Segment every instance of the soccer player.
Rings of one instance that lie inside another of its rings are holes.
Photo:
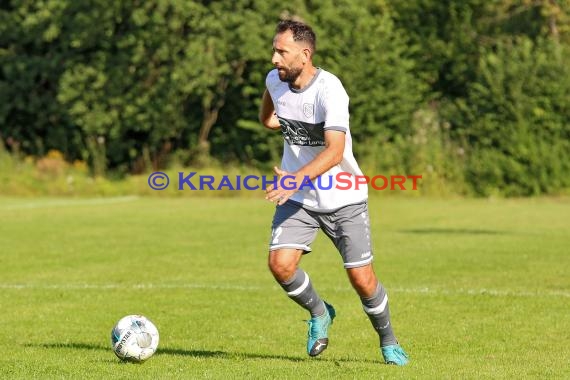
[[[408,361],[408,356],[398,343],[392,328],[386,291],[377,278],[373,269],[369,217],[367,207],[367,186],[356,183],[355,176],[363,175],[352,153],[352,141],[349,126],[349,98],[341,82],[335,75],[313,65],[312,58],[315,52],[316,38],[310,26],[298,21],[286,20],[278,23],[273,41],[272,63],[276,68],[268,73],[259,116],[263,125],[270,129],[281,129],[284,139],[284,146],[281,168],[273,168],[278,177],[286,180],[267,186],[266,199],[276,203],[269,248],[268,265],[274,277],[290,298],[310,313],[307,349],[309,356],[317,356],[328,347],[328,330],[335,317],[335,308],[321,299],[313,286],[308,275],[298,265],[303,254],[308,253],[319,228],[330,238],[340,253],[350,281],[360,298],[364,310],[379,336],[380,350],[386,364],[405,365]],[[340,173],[353,181],[348,189],[345,183],[339,190],[336,176]]]

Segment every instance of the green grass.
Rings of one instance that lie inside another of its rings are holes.
[[[453,200],[373,198],[370,205],[375,249],[375,268],[388,291],[395,332],[413,360],[404,369],[381,364],[376,336],[345,276],[340,258],[328,240],[321,234],[302,263],[322,296],[336,306],[338,316],[331,330],[331,345],[320,358],[309,358],[305,352],[306,316],[275,284],[266,267],[266,247],[273,207],[261,199],[131,198],[102,199],[0,199],[0,378],[151,378],[291,379],[338,378],[356,379],[389,378],[457,379],[462,378],[570,378],[570,199],[486,200]],[[158,327],[162,338],[157,354],[144,364],[124,364],[110,350],[110,330],[118,319],[133,312],[147,315]]]

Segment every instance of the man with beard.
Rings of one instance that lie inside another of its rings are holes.
[[[273,168],[280,180],[266,188],[266,199],[276,204],[269,247],[268,264],[273,276],[290,298],[310,313],[307,349],[309,356],[317,356],[328,347],[328,330],[336,314],[333,306],[323,301],[314,288],[307,273],[298,267],[302,255],[308,253],[318,230],[322,229],[339,251],[350,281],[360,298],[364,310],[379,336],[380,350],[387,364],[406,365],[408,357],[397,341],[392,328],[386,291],[375,275],[372,264],[372,251],[367,203],[367,187],[355,181],[362,173],[352,153],[352,142],[349,126],[349,98],[340,80],[332,74],[314,66],[312,60],[316,45],[316,37],[311,27],[298,21],[286,20],[278,23],[273,43],[272,63],[276,66],[267,76],[259,117],[264,126],[271,129],[281,129],[284,137],[284,147],[281,168]],[[344,176],[343,186],[338,186],[339,173]],[[350,186],[346,186],[346,178],[350,178]]]

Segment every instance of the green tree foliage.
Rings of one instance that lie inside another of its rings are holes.
[[[431,86],[430,96],[436,103],[441,117],[450,123],[452,140],[458,149],[465,152],[464,177],[476,194],[485,195],[500,193],[511,195],[527,195],[557,192],[569,186],[569,136],[570,122],[568,110],[569,93],[568,70],[570,26],[568,15],[569,3],[563,0],[484,1],[480,0],[452,1],[415,0],[393,3],[396,25],[409,31],[410,39],[420,47],[414,55],[422,76]]]
[[[368,140],[366,144],[355,145],[358,152],[365,156],[371,155],[384,144],[410,134],[413,115],[425,98],[427,86],[414,75],[416,69],[414,60],[410,58],[414,46],[410,45],[402,31],[395,29],[387,6],[377,1],[329,1],[318,2],[319,6],[311,11],[315,20],[313,24],[318,25],[318,34],[322,40],[317,61],[341,78],[351,98],[351,118],[352,132],[357,140]]]
[[[0,134],[6,139],[6,143],[13,152],[24,152],[36,154],[45,154],[49,146],[56,146],[72,155],[78,154],[74,143],[78,142],[78,134],[70,128],[61,105],[54,101],[57,95],[59,77],[64,69],[66,53],[52,43],[60,33],[61,28],[57,23],[65,4],[52,0],[37,4],[33,1],[2,2],[0,6]]]
[[[7,45],[3,66],[2,95],[6,99],[21,97],[17,102],[6,102],[2,114],[4,122],[3,134],[15,141],[22,141],[28,153],[41,154],[48,147],[63,149],[68,156],[88,159],[96,173],[101,173],[109,166],[135,171],[152,166],[158,167],[173,149],[191,147],[195,155],[208,154],[210,134],[233,86],[240,85],[247,63],[260,55],[262,36],[251,32],[263,20],[248,8],[248,2],[214,2],[208,7],[199,2],[158,0],[130,3],[97,0],[88,2],[56,1],[35,5],[31,2],[21,2],[1,14],[8,19],[15,14],[24,14],[33,21],[35,36],[25,26],[33,23],[16,18],[12,39],[4,38],[3,45]],[[61,139],[44,140],[43,135],[51,130],[74,130],[77,145],[75,150],[64,149]],[[50,107],[33,104],[38,77],[48,77],[51,92],[39,91],[38,98]],[[37,110],[54,118],[51,125],[42,119],[37,120]],[[18,89],[11,86],[12,78],[21,76],[25,79]],[[32,46],[21,46],[25,36],[32,42]],[[26,66],[28,54],[35,58]],[[38,124],[36,131],[29,126]]]
[[[263,129],[257,121],[257,112],[266,74],[271,68],[271,46],[275,24],[282,17],[296,17],[313,24],[318,37],[315,63],[340,77],[351,97],[351,125],[357,155],[366,169],[431,174],[434,184],[451,183],[464,193],[521,195],[553,193],[570,186],[569,107],[570,16],[568,0],[415,0],[392,2],[384,0],[292,0],[288,2],[273,0],[200,1],[186,0],[154,0],[123,2],[107,0],[15,0],[0,2],[0,142],[14,154],[45,155],[50,148],[62,151],[67,160],[87,160],[93,173],[134,173],[167,166],[175,158],[183,163],[204,164],[212,157],[223,162],[241,162],[259,167],[277,165],[283,144],[279,135]]]
[[[457,132],[472,150],[468,156],[467,177],[477,193],[488,195],[500,189],[508,195],[532,195],[552,192],[570,186],[570,112],[570,96],[570,66],[564,64],[570,57],[568,50],[550,40],[540,39],[533,41],[526,37],[521,37],[511,40],[506,40],[490,48],[482,49],[477,80],[471,83],[466,97],[457,101],[449,116],[453,123],[464,127]]]

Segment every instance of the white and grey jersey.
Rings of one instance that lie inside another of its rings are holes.
[[[295,172],[313,160],[325,147],[325,133],[328,129],[345,132],[345,145],[342,162],[321,175],[321,182],[314,181],[314,189],[307,186],[295,193],[290,199],[301,204],[308,209],[319,212],[330,212],[346,205],[359,203],[367,199],[367,185],[354,186],[354,177],[363,175],[352,153],[352,142],[349,125],[349,98],[340,80],[334,75],[319,68],[312,80],[305,88],[299,90],[291,88],[289,84],[280,80],[276,69],[269,72],[266,79],[266,86],[274,104],[284,138],[284,146],[281,166],[284,171]],[[350,177],[352,184],[348,190],[344,184],[337,189],[337,177],[338,173],[347,173],[344,178]]]

